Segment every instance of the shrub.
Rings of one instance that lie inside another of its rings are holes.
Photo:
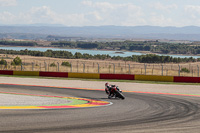
[[[56,67],[56,64],[54,62],[50,64],[50,67]]]
[[[183,72],[190,73],[189,69],[185,68],[182,68],[180,72]]]
[[[71,67],[71,64],[68,62],[64,62],[66,61],[62,62],[62,64],[60,65],[64,66]]]

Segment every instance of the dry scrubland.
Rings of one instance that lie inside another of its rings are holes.
[[[178,76],[179,74],[179,66],[180,64],[180,68],[186,68],[191,71],[188,73],[182,72],[181,71],[180,76],[195,76],[195,77],[199,76],[199,71],[198,66],[200,66],[200,62],[190,63],[183,63],[177,64],[173,63],[165,64],[147,64],[134,62],[126,61],[128,62],[123,61],[105,60],[96,60],[74,59],[61,59],[57,58],[41,57],[37,57],[18,55],[21,58],[23,63],[23,70],[26,71],[51,71],[70,72],[77,72],[94,73],[98,73],[98,63],[99,65],[99,73],[109,73],[130,74],[145,74],[145,64],[146,66],[146,74],[149,75],[159,75]],[[2,66],[0,66],[0,69],[15,70],[21,70],[21,66],[10,66],[11,62],[17,55],[0,55],[0,58],[4,58],[8,63],[8,67]],[[62,62],[64,62],[65,61],[71,63],[72,67],[61,66]],[[49,66],[53,63],[57,64],[54,68]],[[46,62],[46,66],[45,68],[45,64]]]

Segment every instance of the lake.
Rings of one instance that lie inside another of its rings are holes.
[[[75,52],[80,52],[82,54],[87,53],[93,55],[95,55],[100,54],[100,55],[104,54],[108,55],[107,54],[113,57],[113,56],[117,56],[124,57],[135,55],[145,55],[144,53],[136,52],[128,52],[116,51],[112,51],[96,50],[90,50],[74,49],[69,49],[53,48],[49,48],[33,47],[0,47],[0,49],[9,50],[14,50],[18,51],[27,49],[33,51],[39,51],[43,52],[47,50],[60,51],[68,51],[72,53],[73,54],[77,53]],[[170,56],[175,57],[186,58],[184,57],[188,58],[191,57],[196,58],[200,58],[200,56],[191,56],[175,55],[165,55],[163,54],[165,56]],[[157,54],[160,55],[161,55],[161,54]]]

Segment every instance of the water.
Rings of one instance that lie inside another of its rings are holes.
[[[0,49],[13,50],[14,50],[18,51],[27,49],[30,50],[35,51],[39,51],[43,52],[47,50],[60,51],[68,51],[72,53],[73,54],[77,53],[75,52],[80,52],[82,54],[87,53],[92,55],[96,55],[98,54],[103,55],[103,54],[107,55],[107,54],[113,57],[113,56],[117,56],[124,57],[135,55],[142,55],[142,53],[136,52],[123,52],[123,54],[121,53],[115,53],[117,52],[121,52],[119,51],[111,51],[95,50],[90,50],[74,49],[69,49],[53,48],[47,48],[31,47],[0,47]]]
[[[144,53],[136,52],[129,52],[117,53],[122,51],[111,51],[95,50],[89,50],[73,49],[69,49],[53,48],[47,48],[31,47],[0,47],[0,49],[9,50],[14,50],[18,51],[27,49],[30,50],[35,51],[39,51],[43,52],[47,50],[60,51],[68,51],[72,53],[73,54],[77,53],[75,52],[80,52],[82,54],[87,53],[93,55],[101,54],[100,55],[104,54],[108,55],[107,54],[111,56],[111,57],[116,56],[125,57],[135,55],[144,55]],[[171,55],[157,54],[159,55],[170,56],[175,57],[186,58],[184,57],[188,58],[191,57],[196,58],[200,58],[200,56],[191,56],[175,55]]]

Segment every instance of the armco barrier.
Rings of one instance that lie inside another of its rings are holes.
[[[68,77],[68,73],[66,72],[39,72],[39,76],[50,77],[66,77],[67,78]]]
[[[11,70],[0,70],[0,74],[3,75],[13,75],[13,71]]]
[[[113,79],[126,80],[134,80],[134,75],[126,74],[100,74],[100,79]]]
[[[160,81],[169,82],[173,82],[174,81],[174,77],[172,76],[163,76],[149,75],[135,75],[135,80],[151,81]]]
[[[100,78],[100,74],[92,73],[68,73],[68,77],[71,78],[80,78],[93,79],[99,79]]]
[[[200,77],[181,77],[175,76],[174,78],[174,82],[183,82],[196,83],[200,83]]]
[[[39,72],[37,71],[13,71],[13,75],[17,75],[26,76],[39,76]]]

